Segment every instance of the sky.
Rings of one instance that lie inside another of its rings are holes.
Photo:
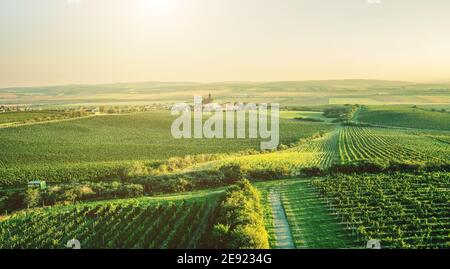
[[[197,82],[314,80],[337,79],[379,79],[417,81],[450,81],[450,0],[206,0],[0,0],[0,87],[31,86],[147,81],[193,81]]]

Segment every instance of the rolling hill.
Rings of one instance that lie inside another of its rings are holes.
[[[234,82],[212,83],[162,82],[121,83],[96,85],[69,85],[42,87],[20,88],[8,88],[0,89],[0,104],[33,104],[48,105],[55,104],[70,105],[127,104],[168,103],[179,101],[192,101],[194,95],[206,95],[211,92],[215,99],[220,102],[236,101],[247,102],[278,102],[285,105],[323,105],[331,102],[344,103],[389,104],[410,104],[414,103],[425,104],[450,104],[450,84],[417,84],[410,82],[370,80],[328,80],[326,81],[299,81],[277,82]]]

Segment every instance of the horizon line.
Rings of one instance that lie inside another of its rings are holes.
[[[129,84],[160,83],[174,83],[197,84],[211,84],[234,83],[253,83],[255,84],[272,83],[299,82],[315,82],[338,81],[364,81],[393,82],[409,84],[424,84],[431,83],[435,84],[442,83],[450,83],[450,80],[444,80],[416,81],[405,80],[385,79],[372,79],[368,78],[366,79],[346,78],[344,79],[316,79],[294,80],[262,80],[258,81],[250,80],[236,80],[214,81],[185,81],[169,80],[165,81],[161,80],[153,80],[131,81],[104,82],[94,83],[88,83],[90,82],[82,83],[51,84],[47,84],[28,86],[0,86],[0,90],[11,89],[35,88],[42,87],[56,87],[79,86],[111,85],[125,84]]]

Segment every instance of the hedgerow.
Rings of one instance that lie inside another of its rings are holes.
[[[212,234],[213,239],[211,243],[213,248],[224,249],[269,249],[268,233],[265,229],[264,220],[264,213],[260,201],[260,196],[257,190],[251,184],[248,180],[242,180],[228,189],[224,199],[220,205],[219,210],[219,216],[217,222],[214,226]]]

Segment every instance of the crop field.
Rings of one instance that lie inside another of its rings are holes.
[[[361,122],[379,125],[396,126],[410,128],[432,129],[441,130],[450,130],[450,112],[446,110],[440,111],[443,109],[436,109],[436,111],[432,111],[431,108],[424,109],[411,106],[370,106],[369,108],[363,109],[359,115],[359,121]]]
[[[194,248],[201,247],[205,239],[211,233],[214,211],[221,192],[213,192],[205,194],[200,191],[200,195],[194,194],[179,197],[171,196],[164,198],[142,198],[89,203],[69,206],[58,206],[50,208],[25,211],[12,216],[5,220],[0,222],[0,249],[34,248],[59,249],[65,249],[68,241],[75,238],[81,242],[82,248],[121,248],[155,248],[159,249],[176,248]]]
[[[343,175],[336,177],[308,179],[307,178],[272,181],[255,183],[263,196],[262,200],[265,210],[266,227],[270,236],[272,249],[290,239],[296,248],[364,248],[367,241],[371,239],[376,239],[380,241],[383,248],[449,248],[450,219],[448,213],[450,209],[450,178],[448,173],[433,172],[435,173],[376,175]],[[271,205],[269,196],[274,193],[278,193],[280,197],[291,234],[291,238],[277,238],[276,231],[278,227],[274,226],[279,215],[274,214],[275,208]]]
[[[226,159],[216,164],[218,166],[227,163],[238,163],[246,167],[249,167],[263,169],[270,169],[280,167],[282,167],[292,171],[296,171],[300,168],[317,166],[326,168],[338,160],[339,156],[337,150],[337,139],[336,132],[330,132],[319,138],[315,138],[301,143],[299,146],[279,152],[262,154],[255,156],[246,156],[235,158]]]
[[[310,180],[306,179],[294,179],[290,180],[286,180],[255,183],[262,193],[264,198],[262,201],[267,212],[265,216],[267,229],[270,233],[271,237],[271,246],[276,249],[277,241],[287,240],[283,238],[276,238],[273,217],[271,210],[270,202],[268,198],[271,193],[275,193],[279,194],[286,216],[292,236],[292,240],[295,248],[352,248],[357,247],[356,242],[356,238],[350,232],[345,229],[345,226],[337,216],[327,205],[325,200],[321,198],[319,194],[311,185]]]
[[[381,124],[366,125],[362,119],[371,111],[371,107],[351,109],[350,122],[340,122],[316,112],[296,111],[282,111],[280,124],[281,144],[277,150],[258,152],[260,139],[220,140],[172,139],[169,128],[174,118],[169,113],[161,111],[115,115],[96,116],[64,122],[56,122],[0,129],[0,146],[3,150],[0,156],[0,186],[9,197],[0,197],[3,214],[0,218],[0,248],[66,248],[66,242],[73,238],[80,240],[83,248],[170,248],[194,248],[211,247],[212,237],[221,234],[238,248],[240,240],[234,232],[247,236],[268,235],[242,244],[276,248],[365,248],[368,239],[380,239],[383,248],[449,248],[450,178],[446,166],[450,161],[450,132],[444,128],[434,128],[430,125],[417,127]],[[332,169],[351,167],[356,163],[392,165],[426,163],[435,164],[433,172],[418,170],[387,170],[366,174],[361,171],[345,172]],[[225,187],[248,176],[259,192],[248,189],[256,198],[248,202],[249,208],[258,209],[251,213],[239,204],[243,194],[238,191],[224,192]],[[31,179],[41,179],[49,183],[50,192],[26,188],[25,183]],[[234,226],[240,218],[248,220],[248,232]],[[411,112],[401,106],[391,106],[391,110],[410,116]],[[142,177],[139,173],[142,166],[134,166],[137,161],[153,172]],[[123,176],[122,171],[137,170],[137,175]],[[224,207],[223,193],[228,195],[228,202],[233,208]],[[315,118],[324,122],[309,122],[296,117]],[[255,216],[259,218],[259,227],[250,226]],[[52,206],[42,207],[49,204],[47,198],[55,198]],[[422,113],[445,113],[416,109]],[[226,212],[234,212],[240,217],[232,217]],[[249,230],[258,228],[258,232],[253,234]],[[143,195],[158,195],[152,198]]]
[[[343,127],[337,127],[335,131],[330,132],[321,137],[308,140],[295,147],[279,152],[263,154],[255,156],[246,156],[223,160],[219,165],[224,162],[230,162],[239,163],[245,166],[256,168],[267,169],[278,167],[286,168],[292,171],[296,171],[301,168],[312,167],[328,168],[334,164],[343,164],[355,161],[376,161],[385,162],[400,161],[444,162],[448,162],[450,154],[450,146],[447,141],[450,139],[450,133],[440,133],[438,137],[432,133],[427,135],[426,130],[419,133],[407,130],[369,127],[353,127],[345,126]]]
[[[386,175],[364,175],[340,176],[323,180],[314,180],[312,185],[319,189],[324,198],[329,202],[347,227],[358,239],[362,243],[370,239],[379,239],[383,248],[450,248],[450,221],[449,217],[450,207],[450,177],[448,173],[429,173],[417,175],[400,174]]]
[[[450,137],[448,136],[438,135],[434,135],[436,136],[431,136],[431,138],[443,143],[450,144]]]
[[[9,128],[0,130],[0,145],[3,151],[0,161],[3,165],[13,166],[18,165],[26,165],[32,163],[44,163],[48,164],[135,160],[162,160],[169,157],[205,153],[216,153],[233,152],[248,149],[258,149],[260,140],[240,139],[233,141],[210,139],[195,140],[191,139],[175,140],[170,133],[170,126],[174,118],[166,112],[151,112],[128,115],[122,115],[102,116],[68,122],[52,123],[35,126],[28,126],[17,128]],[[329,130],[334,127],[318,123],[307,123],[290,120],[282,120],[280,124],[280,143],[285,144],[297,142],[301,138],[307,137],[322,130]]]
[[[106,178],[117,173],[122,168],[128,166],[131,161],[141,160],[148,163],[167,159],[171,157],[210,153],[233,153],[249,149],[259,149],[259,139],[241,139],[235,140],[219,139],[183,139],[179,140],[172,138],[170,127],[174,118],[167,111],[133,114],[99,116],[67,122],[61,122],[11,128],[0,129],[0,147],[2,151],[0,158],[0,185],[12,185],[21,183],[31,178],[42,179],[55,182],[68,181],[75,179],[86,180],[91,179]],[[308,137],[318,132],[331,130],[333,126],[329,124],[302,122],[283,118],[280,123],[280,143],[285,144],[295,143],[301,138]]]
[[[392,161],[400,160],[423,161],[443,161],[447,160],[450,153],[450,145],[425,136],[416,135],[406,131],[381,128],[355,127],[345,127],[340,130],[339,137],[339,152],[342,162],[358,160],[369,160]],[[449,138],[450,134],[444,137]]]

